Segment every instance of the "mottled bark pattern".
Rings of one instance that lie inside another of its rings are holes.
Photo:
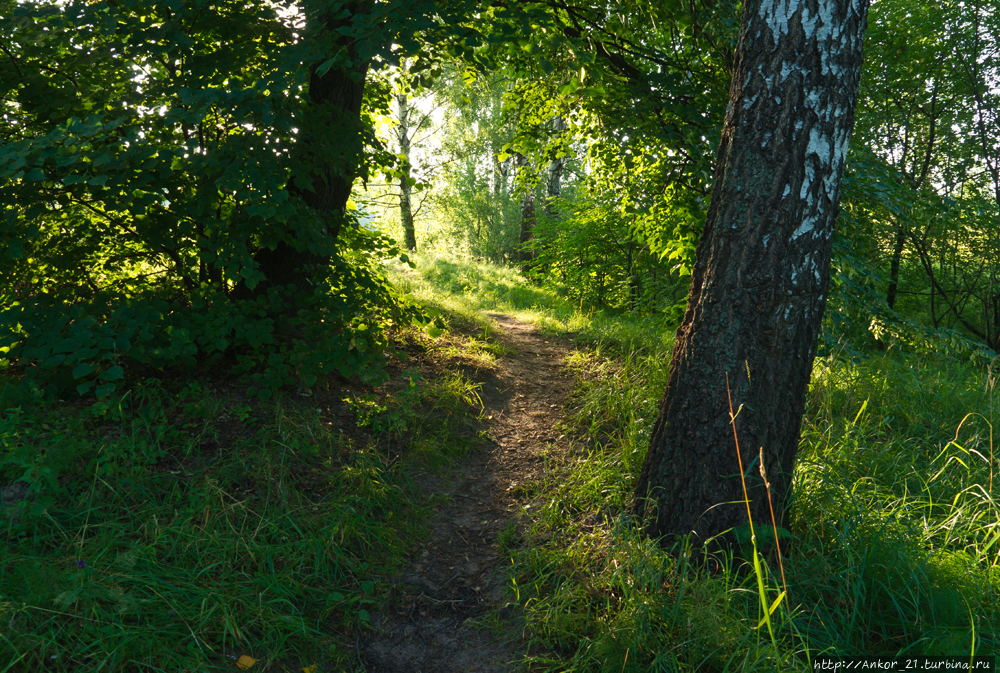
[[[403,174],[400,178],[400,214],[401,222],[404,232],[405,244],[408,250],[415,251],[416,247],[414,220],[412,210],[412,188],[409,182],[410,174],[410,157],[411,145],[409,119],[410,108],[407,95],[401,93],[396,96],[397,100],[398,114],[397,118],[398,124],[397,132],[400,149],[400,153],[403,158]]]
[[[546,216],[550,218],[554,217],[554,201],[559,197],[561,189],[561,178],[565,165],[567,161],[567,157],[553,157],[549,162],[547,174],[545,211]],[[556,136],[562,134],[566,128],[565,120],[560,114],[552,119],[552,130]]]
[[[700,542],[747,522],[727,398],[727,373],[734,406],[740,408],[736,424],[755,522],[770,522],[767,500],[756,462],[761,446],[779,522],[784,522],[805,399],[828,289],[832,233],[839,205],[841,178],[856,105],[868,0],[752,0],[745,5],[740,43],[704,233],[699,245],[686,314],[677,334],[668,383],[636,490],[636,512],[646,516],[651,535],[685,535],[693,531]]]

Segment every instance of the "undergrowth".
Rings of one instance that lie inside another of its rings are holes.
[[[627,511],[666,381],[674,326],[661,319],[630,314],[575,311],[539,288],[518,286],[520,274],[478,263],[427,258],[403,282],[406,289],[459,312],[505,311],[576,339],[583,346],[569,361],[579,380],[572,421],[582,448],[524,490],[533,498],[526,512],[531,524],[518,545],[507,542],[513,564],[512,581],[536,649],[528,663],[537,671],[740,671],[811,670],[816,656],[990,655],[1000,647],[1000,531],[1000,515],[992,484],[997,479],[994,430],[997,422],[996,372],[944,355],[891,352],[850,359],[833,354],[816,362],[794,482],[791,540],[782,543],[789,594],[772,615],[773,639],[763,627],[759,586],[748,561],[725,556],[705,563],[681,542],[667,549],[644,537]],[[768,606],[783,587],[775,558],[760,558]]]
[[[579,379],[570,419],[578,450],[546,457],[546,468],[534,483],[524,485],[526,530],[510,525],[500,535],[532,652],[525,664],[535,671],[762,671],[811,669],[817,655],[989,655],[999,647],[1000,515],[995,498],[996,373],[946,356],[892,352],[848,359],[834,354],[816,362],[795,475],[790,540],[782,545],[789,594],[772,616],[773,637],[762,629],[760,588],[746,561],[727,556],[706,561],[681,541],[668,549],[645,537],[627,511],[666,380],[674,326],[660,318],[574,309],[513,271],[479,263],[417,257],[417,269],[393,271],[403,290],[465,334],[409,335],[398,344],[390,382],[379,388],[342,382],[288,390],[276,401],[251,399],[220,378],[148,381],[85,403],[47,399],[29,386],[0,381],[0,670],[232,670],[241,656],[257,670],[341,671],[356,665],[355,642],[379,600],[377,577],[388,574],[420,532],[425,515],[408,475],[446,465],[478,442],[479,388],[474,374],[505,354],[489,312],[510,313],[575,339],[581,347],[567,362]],[[763,557],[761,573],[768,606],[782,588],[773,558]]]
[[[434,340],[412,333],[399,343],[400,357],[413,353],[383,388],[336,380],[310,388],[288,389],[280,399],[265,402],[248,396],[232,379],[206,376],[195,380],[148,380],[97,400],[69,402],[46,398],[11,380],[0,382],[0,613],[0,672],[38,670],[111,671],[231,671],[240,660],[256,671],[341,671],[361,666],[354,645],[379,601],[378,577],[389,573],[420,534],[426,513],[410,474],[444,465],[474,445],[479,386],[454,366],[461,335]],[[483,337],[470,350],[488,354],[491,341]]]

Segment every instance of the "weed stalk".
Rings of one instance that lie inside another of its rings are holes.
[[[766,604],[768,599],[764,583],[763,575],[756,540],[742,460],[735,423],[736,415],[733,409],[728,373],[726,377],[729,412],[735,440],[739,468],[744,497],[744,501],[747,511],[751,541],[753,548],[753,565],[756,578],[763,616],[758,628],[763,624],[767,625],[771,641],[777,654],[778,646],[770,616],[777,609],[787,592],[782,592],[770,607]]]

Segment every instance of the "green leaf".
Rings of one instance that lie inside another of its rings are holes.
[[[562,86],[558,89],[559,94],[564,95],[570,95],[574,93],[580,86],[580,82],[576,79],[572,79],[567,83]]]
[[[329,71],[336,61],[338,59],[335,57],[331,58],[317,66],[315,73],[317,77],[322,77]]]
[[[121,366],[116,365],[109,368],[105,371],[101,373],[100,378],[105,381],[116,381],[124,379],[124,372]]]
[[[785,597],[786,593],[782,591],[775,600],[772,604],[768,610],[766,615],[762,617],[757,627],[758,629],[766,623]]]
[[[24,178],[30,181],[41,181],[46,179],[45,173],[41,169],[36,167],[31,169]]]
[[[106,384],[98,385],[95,390],[96,396],[100,398],[108,395],[114,392],[117,386],[113,383],[108,383]]]
[[[86,362],[82,362],[73,369],[72,373],[73,379],[80,379],[92,373],[97,368],[92,363]]]

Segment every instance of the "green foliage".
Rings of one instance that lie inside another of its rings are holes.
[[[550,202],[551,195],[541,191],[532,247],[538,279],[554,279],[572,288],[576,300],[604,307],[679,311],[704,217],[717,135],[728,91],[728,57],[735,42],[736,5],[723,3],[701,8],[670,2],[638,7],[628,3],[581,3],[558,10],[537,9],[536,21],[552,24],[524,53],[512,46],[503,57],[507,72],[514,79],[505,96],[505,107],[517,113],[517,132],[502,154],[524,157],[525,167],[518,172],[518,193],[545,185],[548,164],[565,156],[586,162],[563,201]],[[568,124],[566,133],[552,134],[549,122],[557,116]],[[500,12],[499,30],[512,30]]]
[[[265,398],[277,388],[294,384],[312,386],[325,373],[338,372],[343,376],[359,375],[366,380],[375,377],[387,343],[381,327],[386,323],[418,319],[421,313],[400,303],[378,273],[360,257],[353,263],[338,260],[310,297],[300,297],[296,312],[287,311],[288,295],[275,286],[253,299],[235,301],[209,286],[191,294],[188,304],[179,307],[152,291],[126,298],[112,293],[99,293],[89,300],[70,305],[48,296],[19,301],[0,311],[0,328],[6,328],[3,358],[23,369],[26,379],[47,387],[52,394],[76,390],[80,395],[94,390],[100,398],[152,369],[181,365],[189,369],[231,353],[236,372],[251,373],[250,384]],[[367,237],[366,246],[377,250],[381,240]],[[366,238],[360,231],[355,238]]]
[[[995,225],[1000,188],[996,139],[996,93],[987,82],[995,78],[999,63],[994,14],[962,3],[889,3],[874,4],[870,13],[865,56],[866,64],[843,197],[844,215],[837,224],[843,239],[835,263],[840,268],[831,297],[839,314],[833,331],[860,347],[872,337],[864,332],[870,327],[883,342],[887,331],[901,342],[926,342],[935,329],[948,330],[929,339],[953,343],[964,336],[996,351],[1000,322],[996,294],[999,242]]]
[[[842,208],[833,242],[832,281],[820,344],[820,353],[845,352],[855,357],[874,348],[900,348],[914,353],[939,352],[987,362],[995,355],[988,342],[990,311],[986,309],[977,316],[948,310],[936,320],[929,316],[922,292],[910,292],[906,287],[920,287],[927,279],[927,270],[901,258],[900,293],[894,308],[889,307],[886,297],[890,271],[879,266],[881,240],[894,240],[897,234],[889,225],[894,221],[923,219],[928,237],[937,235],[939,227],[951,231],[940,242],[949,249],[949,259],[941,263],[953,270],[950,277],[935,274],[936,262],[929,265],[940,290],[954,291],[960,286],[972,289],[962,302],[988,301],[989,285],[981,286],[963,274],[981,275],[982,265],[973,270],[971,258],[992,260],[990,230],[982,230],[970,211],[990,218],[991,207],[973,208],[979,197],[960,201],[924,192],[917,204],[906,202],[913,195],[898,172],[864,146],[851,152],[843,184]],[[959,229],[961,241],[948,238]],[[938,295],[938,304],[946,299]]]
[[[379,258],[397,253],[385,241],[362,231],[346,212],[309,208],[302,194],[320,188],[318,174],[351,183],[395,162],[373,134],[374,117],[388,99],[373,88],[357,120],[337,117],[339,132],[314,139],[311,131],[329,124],[332,111],[313,104],[308,62],[327,75],[350,71],[405,42],[414,52],[468,38],[460,53],[472,48],[473,36],[453,21],[442,26],[436,18],[462,16],[464,3],[410,5],[411,13],[398,13],[383,2],[375,13],[355,16],[356,7],[338,2],[313,8],[303,29],[269,3],[7,2],[0,14],[0,36],[6,45],[0,88],[0,203],[5,207],[0,226],[0,363],[53,392],[107,395],[149,369],[207,364],[226,353],[264,396],[289,383],[311,386],[326,372],[375,375],[386,342],[383,330],[392,320],[407,322],[417,313],[399,304],[380,277]],[[340,20],[335,46],[317,25]]]
[[[25,48],[11,60],[19,76],[5,78],[5,108],[6,139],[0,159],[0,199],[5,204],[3,285],[22,297],[55,291],[79,297],[110,288],[126,294],[154,284],[172,291],[197,289],[200,283],[260,282],[261,276],[251,258],[257,245],[274,245],[285,237],[324,246],[317,219],[287,197],[287,159],[297,116],[295,98],[269,95],[295,86],[296,74],[268,64],[291,44],[291,35],[272,9],[235,3],[142,6],[83,2],[60,6],[44,3],[20,4],[3,23],[4,38]]]
[[[679,236],[670,244],[674,247],[658,253],[639,230],[645,226],[657,236],[666,236],[664,230],[653,225],[650,218],[635,213],[626,217],[614,206],[582,199],[574,202],[560,199],[554,201],[559,217],[542,217],[534,229],[535,237],[530,246],[536,251],[535,269],[539,277],[577,305],[647,312],[667,312],[674,321],[683,313],[688,284],[689,264],[693,262],[693,249],[686,248],[692,237]],[[668,257],[678,262],[665,268],[661,261]]]
[[[458,249],[496,261],[514,258],[517,249],[520,211],[514,189],[517,172],[510,157],[502,157],[503,149],[513,136],[516,118],[503,103],[507,84],[501,74],[478,75],[452,67],[436,82],[433,91],[436,100],[445,110],[439,152],[441,167],[432,199],[437,228],[426,232],[425,241],[429,249],[440,251]]]
[[[716,133],[710,113],[722,114],[728,82],[725,55],[735,38],[735,6],[722,4],[693,13],[689,6],[670,3],[641,8],[617,2],[613,8],[585,3],[557,10],[540,5],[491,8],[491,35],[507,38],[489,42],[487,51],[503,69],[483,76],[455,72],[435,88],[435,99],[448,108],[442,145],[446,158],[434,204],[440,229],[429,233],[434,250],[459,250],[495,261],[523,261],[526,252],[520,242],[527,195],[534,194],[536,220],[530,252],[538,280],[570,288],[575,301],[603,307],[669,311],[677,319],[703,218]],[[561,201],[547,192],[548,170],[562,161]],[[554,129],[556,117],[567,125],[566,131]],[[531,40],[519,32],[530,26],[545,26],[531,29]]]

